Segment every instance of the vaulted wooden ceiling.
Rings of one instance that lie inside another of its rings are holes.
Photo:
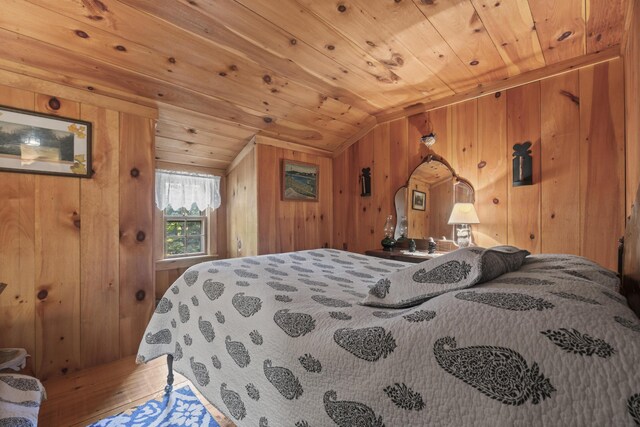
[[[229,164],[251,136],[256,133],[331,151],[376,123],[376,117],[390,109],[447,98],[484,85],[620,44],[626,0],[164,0],[2,0],[0,18],[0,67],[87,90],[161,107],[157,130],[157,156],[160,160],[222,168]]]

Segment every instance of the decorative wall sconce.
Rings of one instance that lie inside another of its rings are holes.
[[[361,195],[362,197],[366,197],[371,196],[371,173],[370,168],[363,168],[362,173],[360,177],[361,187]]]
[[[423,135],[420,139],[420,142],[426,146],[426,147],[430,147],[434,145],[436,142],[436,134],[432,132],[427,135]]]
[[[514,151],[513,156],[513,186],[533,185],[532,174],[532,165],[531,148],[532,144],[529,140],[521,144],[515,144],[513,147]]]

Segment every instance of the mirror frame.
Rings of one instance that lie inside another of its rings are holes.
[[[436,154],[428,154],[412,171],[409,175],[405,184],[397,189],[394,195],[394,206],[396,213],[396,230],[398,229],[400,218],[398,215],[398,207],[395,202],[395,197],[402,188],[409,188],[410,181],[412,176],[423,164],[435,161],[439,162],[447,167],[455,180],[454,186],[460,184],[468,186],[472,191],[472,198],[471,203],[475,203],[475,189],[470,181],[458,175],[448,161],[441,156]]]
[[[436,154],[429,154],[413,169],[408,178],[404,186],[400,187],[396,192],[403,187],[408,187],[412,176],[423,164],[428,163],[435,161],[439,162],[445,165],[450,171],[452,175],[455,179],[457,183],[462,183],[468,185],[473,191],[473,198],[471,203],[475,203],[475,189],[469,180],[459,176],[448,162],[448,161],[441,156]]]

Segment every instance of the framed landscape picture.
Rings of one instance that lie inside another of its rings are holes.
[[[283,200],[301,201],[318,201],[318,189],[319,165],[289,160],[283,160],[282,173],[283,190],[282,197]]]
[[[426,193],[417,190],[413,190],[412,195],[412,209],[417,210],[425,211],[426,209]]]
[[[91,174],[91,123],[78,120],[36,113],[4,107],[0,107],[0,170],[15,172],[45,174],[89,178]]]

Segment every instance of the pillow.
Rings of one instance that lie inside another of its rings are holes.
[[[377,307],[400,308],[416,305],[426,300],[451,291],[467,288],[496,278],[505,273],[519,269],[529,252],[510,246],[498,246],[488,249],[477,247],[463,248],[395,272],[379,280],[370,290],[368,295],[360,304]]]
[[[13,426],[36,426],[38,421],[38,414],[41,402],[46,396],[44,388],[38,379],[24,375],[0,373],[0,425],[4,426],[8,425]]]

